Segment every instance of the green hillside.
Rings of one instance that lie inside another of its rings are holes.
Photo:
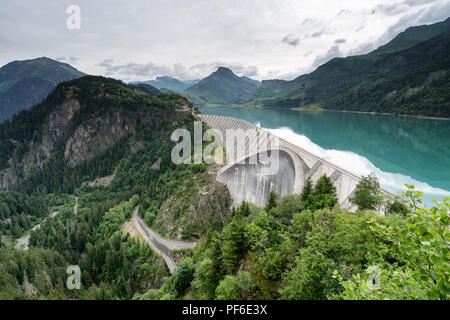
[[[398,35],[392,40],[387,44],[380,47],[370,54],[383,54],[395,52],[410,48],[419,43],[430,39],[450,30],[450,18],[445,19],[447,20],[435,24],[418,26],[411,27],[407,29],[403,32]]]
[[[449,61],[450,42],[449,38],[450,26],[450,17],[446,20],[435,24],[408,28],[387,44],[368,54],[343,58],[335,58],[320,66],[313,72],[302,75],[291,81],[279,80],[263,80],[259,87],[257,83],[245,91],[240,83],[244,78],[232,77],[229,71],[227,77],[213,74],[186,91],[185,96],[197,105],[227,105],[238,104],[246,106],[260,106],[284,108],[307,108],[312,105],[319,106],[323,109],[377,112],[450,118]],[[232,79],[233,83],[222,79]]]
[[[294,80],[302,88],[277,93],[270,97],[257,98],[254,102],[268,106],[289,107],[289,108],[317,104],[326,109],[380,112],[443,117],[450,117],[449,75],[450,31],[403,51],[376,57],[372,55],[344,58],[337,58],[320,67],[314,72]]]
[[[0,169],[0,181],[2,185],[0,211],[0,299],[65,299],[69,298],[90,299],[131,299],[135,293],[143,293],[152,288],[159,288],[169,272],[163,260],[137,238],[126,234],[121,228],[130,220],[133,209],[139,204],[141,217],[149,223],[152,218],[172,217],[177,223],[174,233],[183,232],[183,239],[190,240],[194,234],[202,236],[207,232],[222,229],[229,213],[229,195],[227,189],[217,184],[207,172],[207,165],[177,166],[171,162],[171,150],[175,144],[169,139],[173,130],[184,127],[192,131],[194,118],[192,105],[181,96],[172,94],[157,94],[146,90],[147,86],[128,86],[119,81],[100,77],[88,76],[60,84],[43,102],[30,109],[20,112],[12,121],[0,124],[0,146],[8,146],[1,154],[4,160]],[[66,267],[74,264],[79,265],[83,273],[83,289],[72,291],[63,286]],[[12,248],[18,237],[29,234],[30,250],[25,252]],[[114,176],[108,185],[89,185],[91,181],[110,175]],[[75,196],[79,199],[77,215],[74,215]],[[198,210],[198,218],[191,218],[192,210]],[[34,231],[29,230],[39,222],[43,225]],[[41,223],[52,212],[56,212],[55,216]],[[177,193],[180,185],[184,186],[181,193]],[[165,213],[158,214],[162,207]],[[177,206],[170,205],[176,201]]]
[[[229,69],[221,67],[218,70],[183,92],[184,96],[197,105],[208,104],[218,104],[241,103],[249,100],[259,85],[258,81],[245,77],[238,77]]]
[[[31,60],[19,61],[12,62],[0,68],[0,122],[4,121],[21,110],[27,109],[40,102],[55,88],[58,83],[74,79],[83,76],[84,74],[71,66],[67,64],[58,62],[48,58],[43,57]]]
[[[352,199],[359,209],[355,214],[341,209],[337,204],[336,190],[328,176],[322,176],[314,186],[309,179],[301,195],[288,195],[280,200],[272,192],[264,209],[245,202],[233,209],[227,187],[215,181],[215,166],[175,164],[170,160],[174,143],[170,138],[174,129],[185,128],[192,134],[196,115],[192,104],[179,95],[156,93],[109,78],[86,76],[59,84],[43,102],[28,110],[21,111],[12,121],[0,124],[1,155],[0,184],[0,299],[220,299],[444,299],[448,299],[448,252],[441,249],[448,246],[448,200],[432,209],[422,209],[417,198],[421,195],[410,189],[405,195],[410,200],[380,196],[379,183],[368,176],[361,181]],[[131,221],[132,214],[137,206],[146,225],[167,238],[182,240],[200,239],[198,246],[191,250],[175,250],[178,268],[171,275],[164,261],[144,240]],[[80,290],[71,290],[66,285],[68,265],[78,265],[82,274]],[[382,269],[384,287],[378,291],[365,287],[373,265]],[[387,217],[379,215],[373,210],[382,205]],[[29,251],[20,246],[19,237],[23,243],[28,236]],[[408,201],[415,205],[414,209],[407,208]]]

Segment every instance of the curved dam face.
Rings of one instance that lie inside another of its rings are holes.
[[[230,167],[220,171],[217,176],[217,181],[224,183],[228,186],[233,203],[236,206],[244,201],[251,202],[261,206],[264,206],[271,191],[275,191],[278,195],[282,195],[294,193],[295,175],[295,168],[294,163],[291,157],[286,151],[279,150],[279,167],[276,173],[269,175],[265,174],[267,167],[259,161],[255,164],[250,163],[249,158],[232,165]],[[256,154],[257,157],[261,154]]]
[[[280,197],[291,193],[300,194],[308,177],[315,184],[321,176],[325,175],[329,177],[336,188],[336,194],[341,208],[355,212],[357,208],[349,200],[354,194],[357,184],[361,181],[359,177],[334,165],[295,145],[275,136],[264,130],[244,120],[224,116],[206,115],[199,115],[200,119],[210,127],[218,132],[218,136],[226,150],[226,164],[217,174],[217,181],[225,183],[230,191],[234,206],[238,205],[243,201],[249,201],[261,206],[265,206],[269,194],[272,189]]]

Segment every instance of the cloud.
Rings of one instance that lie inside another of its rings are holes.
[[[322,36],[325,32],[324,30],[320,30],[322,31],[312,33],[310,37],[313,38],[318,38]]]
[[[346,9],[342,9],[338,14],[338,16],[347,15],[349,15],[351,12],[351,10]]]
[[[316,57],[313,62],[312,66],[315,67],[317,67],[333,59],[333,58],[340,57],[343,55],[343,52],[340,50],[339,45],[333,45],[325,54],[316,56]]]
[[[161,0],[124,2],[119,0],[76,0],[81,9],[81,30],[69,31],[66,26],[68,0],[56,1],[3,0],[0,12],[0,30],[9,30],[0,34],[0,65],[16,60],[30,59],[42,56],[57,57],[68,63],[76,63],[77,68],[87,73],[113,76],[120,79],[147,78],[162,74],[167,74],[188,79],[202,77],[213,71],[219,65],[230,65],[235,71],[261,80],[269,76],[269,70],[279,70],[279,75],[286,75],[298,70],[310,70],[315,58],[322,56],[334,45],[341,44],[341,52],[344,47],[341,43],[333,43],[337,39],[346,39],[345,54],[369,43],[375,46],[386,43],[408,26],[442,21],[450,14],[450,0],[359,0],[326,1],[306,0],[283,0],[281,4],[275,0],[219,0],[173,1]],[[371,10],[376,10],[377,14],[370,15]],[[354,30],[366,26],[358,32]],[[302,56],[311,51],[310,55]]]
[[[142,64],[132,62],[124,64],[115,64],[112,59],[107,59],[96,65],[103,68],[108,76],[115,76],[123,79],[144,80],[154,79],[159,76],[169,76],[177,78],[181,80],[189,80],[202,78],[207,76],[218,69],[220,67],[226,67],[231,69],[235,73],[240,76],[246,76],[251,77],[258,76],[259,72],[257,66],[248,66],[238,63],[217,62],[196,64],[192,66],[188,67],[180,63],[176,63],[171,66],[167,65],[163,65],[151,62]]]
[[[107,59],[97,65],[98,66],[103,67],[107,67],[105,68],[111,67],[113,63],[113,59]]]
[[[368,42],[357,46],[357,47],[350,49],[347,54],[348,56],[365,54],[370,52],[376,49],[377,47],[372,42]]]
[[[300,39],[299,38],[294,36],[293,34],[290,34],[286,36],[282,39],[282,42],[287,44],[291,46],[295,46],[299,45],[300,41]]]
[[[75,64],[77,63],[79,59],[76,57],[71,56],[71,57],[68,58],[69,65],[70,64]]]
[[[385,44],[391,40],[400,33],[404,31],[408,28],[412,26],[433,23],[431,22],[439,21],[443,20],[449,16],[450,12],[450,2],[446,2],[444,3],[429,7],[425,9],[422,8],[407,14],[402,15],[397,21],[397,22],[390,26],[384,34],[377,41],[373,43],[375,47]],[[408,0],[404,2],[412,6],[427,3],[431,1],[424,0]]]
[[[346,39],[342,38],[338,39],[336,39],[335,42],[335,44],[341,44],[346,43]]]
[[[77,57],[73,57],[73,56],[67,58],[62,56],[60,57],[58,57],[54,59],[61,62],[65,62],[71,64],[75,64],[77,63],[79,59]]]
[[[396,15],[400,13],[404,12],[404,5],[405,4],[402,3],[398,4],[380,4],[375,7],[371,10],[371,15],[377,14],[388,15]]]

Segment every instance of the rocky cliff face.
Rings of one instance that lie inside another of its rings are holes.
[[[72,123],[73,118],[75,113],[80,109],[80,102],[71,98],[73,94],[69,93],[67,98],[62,105],[56,107],[49,116],[46,122],[41,128],[42,132],[41,139],[37,140],[34,137],[31,141],[25,142],[27,151],[21,158],[16,151],[9,160],[10,167],[0,172],[0,189],[5,190],[13,189],[22,179],[28,177],[33,169],[40,169],[49,161],[55,148],[64,140]]]
[[[51,192],[71,192],[87,178],[91,180],[110,174],[128,150],[134,153],[146,148],[156,148],[153,144],[163,144],[164,148],[171,144],[169,131],[176,125],[192,121],[192,111],[190,103],[181,96],[160,93],[156,94],[147,89],[123,84],[119,81],[102,77],[88,76],[59,84],[45,100],[31,109],[24,111],[11,121],[0,124],[0,190],[9,190],[18,187],[21,191],[32,192],[37,188]]]
[[[109,114],[104,117],[93,118],[85,124],[77,127],[73,135],[68,138],[65,147],[64,157],[67,162],[69,167],[73,168],[85,161],[93,158],[100,153],[105,151],[116,144],[120,140],[125,137],[131,132],[135,132],[135,120],[126,118],[119,112],[114,112],[113,114]]]
[[[0,190],[11,190],[22,180],[30,176],[33,170],[39,170],[55,156],[56,151],[59,147],[64,148],[64,157],[69,167],[73,168],[105,151],[130,133],[135,131],[135,121],[117,111],[106,115],[94,116],[75,128],[73,121],[75,116],[80,110],[80,102],[72,97],[71,91],[66,100],[52,111],[45,122],[41,127],[39,132],[35,133],[32,140],[25,143],[27,151],[21,157],[15,152],[9,160],[9,168],[0,171]]]

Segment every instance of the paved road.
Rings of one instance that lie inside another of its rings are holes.
[[[29,250],[29,246],[30,234],[28,234],[24,236],[20,238],[19,238],[17,243],[15,246],[16,249],[21,250],[27,251]],[[45,218],[42,222],[34,226],[31,230],[34,231],[40,228],[42,224],[46,222],[49,218],[52,218],[56,216],[59,212],[60,211],[57,211],[50,213],[49,217]]]
[[[15,246],[16,249],[21,250],[28,251],[29,249],[29,243],[30,235],[28,234],[18,239],[18,241],[16,245]],[[40,228],[42,224],[46,222],[48,218],[52,218],[56,216],[59,212],[60,211],[57,211],[50,213],[49,217],[45,218],[41,223],[34,226],[31,230],[34,231]],[[78,197],[75,197],[74,214],[75,215],[77,215],[78,205]]]
[[[138,215],[139,207],[137,206],[133,212],[132,220],[138,231],[145,240],[151,247],[155,251],[163,257],[168,267],[170,272],[173,273],[177,266],[175,261],[172,255],[172,250],[187,249],[191,249],[195,247],[199,242],[188,242],[173,240],[166,239],[160,236],[149,228],[145,223],[142,218]]]
[[[78,197],[75,197],[74,213],[75,217],[77,215],[78,203]]]
[[[29,234],[27,235],[22,237],[18,239],[18,241],[14,248],[18,250],[22,250],[27,251],[29,250],[29,242],[30,236]]]

